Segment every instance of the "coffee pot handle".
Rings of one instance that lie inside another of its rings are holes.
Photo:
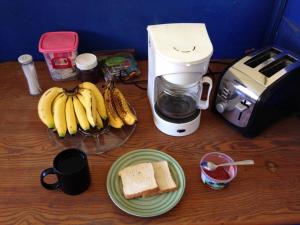
[[[210,86],[209,87],[207,95],[207,99],[205,100],[201,100],[200,98],[199,104],[199,108],[202,109],[207,109],[209,106],[209,99],[212,88],[213,83],[211,78],[207,76],[204,76],[202,80],[202,84],[205,83],[206,83]],[[200,97],[201,99],[201,96]]]

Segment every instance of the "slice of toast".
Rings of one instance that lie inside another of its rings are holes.
[[[167,161],[161,161],[157,162],[153,162],[152,164],[154,169],[154,175],[157,183],[159,187],[159,193],[164,193],[173,191],[177,189],[177,187],[172,177]]]
[[[143,196],[148,194],[146,193],[155,193],[159,190],[158,185],[155,179],[153,165],[150,163],[141,163],[139,164],[127,167],[121,170],[118,174],[121,178],[122,183],[123,187],[123,192],[126,199],[130,199],[137,198]]]

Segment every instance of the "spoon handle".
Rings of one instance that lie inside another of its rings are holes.
[[[242,161],[238,161],[230,163],[225,163],[217,165],[218,167],[220,166],[224,166],[239,165],[253,165],[254,163],[254,161],[252,160],[244,160]]]

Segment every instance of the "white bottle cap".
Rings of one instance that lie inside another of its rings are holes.
[[[25,54],[18,57],[18,59],[19,63],[24,64],[28,64],[32,62],[33,60],[32,56],[28,54]]]
[[[78,69],[83,70],[88,70],[92,69],[96,67],[98,63],[97,61],[97,57],[93,54],[89,53],[85,53],[77,56],[75,60],[76,66]]]

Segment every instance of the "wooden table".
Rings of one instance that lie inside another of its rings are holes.
[[[48,191],[40,185],[39,177],[42,170],[51,166],[53,157],[60,151],[48,139],[46,129],[39,119],[37,113],[37,104],[40,96],[30,96],[23,73],[17,62],[0,63],[1,84],[0,89],[0,107],[1,111],[0,130],[0,224],[159,224],[281,224],[300,223],[300,122],[298,118],[294,117],[283,119],[254,139],[247,139],[223,120],[208,110],[202,112],[201,125],[199,130],[190,136],[182,137],[171,137],[160,132],[154,125],[146,91],[138,89],[133,85],[119,85],[136,111],[139,119],[135,132],[127,142],[120,147],[101,155],[89,155],[89,161],[92,179],[92,183],[89,190],[78,196],[69,196],[57,191]],[[177,206],[165,214],[154,218],[140,218],[128,215],[115,206],[109,197],[106,188],[106,177],[112,163],[125,153],[142,148],[149,148],[158,149],[171,155],[179,162],[186,174],[186,188],[184,196]],[[214,191],[203,185],[199,177],[199,160],[206,152],[219,151],[229,154],[236,160],[249,159],[255,159],[256,165],[251,167],[239,167],[237,176],[227,189],[220,191]],[[44,62],[37,62],[36,66],[43,91],[53,86],[72,87],[79,82],[55,82],[51,80],[49,73]],[[147,78],[147,61],[139,63],[143,74],[142,79]]]

